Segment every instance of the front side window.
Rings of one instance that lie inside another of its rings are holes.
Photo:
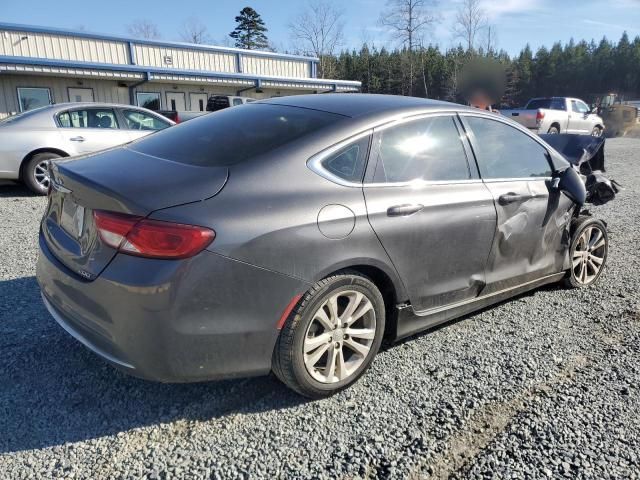
[[[573,100],[571,101],[572,105],[572,110],[577,113],[584,114],[588,113],[589,112],[589,108],[588,107],[585,103],[578,100]]]
[[[60,113],[58,116],[58,123],[63,128],[85,128],[108,129],[117,129],[118,125],[115,113],[113,109],[84,109]]]
[[[270,152],[289,143],[334,124],[346,117],[338,114],[294,107],[256,103],[240,109],[229,108],[218,111],[215,115],[205,115],[149,136],[130,144],[129,148],[142,153],[186,164],[202,166],[226,166],[233,165]]]
[[[238,106],[243,104],[243,103],[242,99],[238,98],[234,98],[233,101],[233,106]]]
[[[459,133],[452,116],[437,116],[420,119],[385,129],[377,133],[374,140],[375,149],[372,158],[377,160],[373,183],[389,183],[419,181],[457,181],[470,179],[470,174],[467,159]]]
[[[126,123],[127,129],[134,130],[149,130],[153,131],[160,130],[167,128],[170,124],[152,115],[140,111],[132,110],[124,110],[123,113]]]
[[[137,105],[141,107],[146,108],[150,110],[157,111],[161,109],[160,102],[160,93],[147,93],[139,92],[136,93]]]
[[[538,177],[549,177],[552,173],[546,149],[526,134],[513,127],[501,122],[486,118],[469,116],[464,118],[475,135],[474,149],[481,175],[485,179],[533,178]]]
[[[48,105],[52,104],[51,94],[49,88],[23,88],[21,87],[17,89],[19,102],[20,111],[23,112]]]

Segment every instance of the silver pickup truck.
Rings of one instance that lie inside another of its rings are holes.
[[[513,110],[500,110],[503,115],[540,134],[544,133],[555,134],[561,133],[580,134],[596,136],[601,136],[604,131],[604,123],[601,117],[593,113],[586,103],[577,98],[559,97],[548,97],[544,98],[532,98],[523,109]]]

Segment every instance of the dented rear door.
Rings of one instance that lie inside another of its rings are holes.
[[[568,228],[573,204],[568,198],[552,187],[552,168],[546,148],[533,136],[505,122],[485,116],[468,115],[463,117],[483,181],[493,197],[497,218],[495,235],[485,274],[487,285],[482,295],[516,286],[548,275],[562,271],[568,245]]]

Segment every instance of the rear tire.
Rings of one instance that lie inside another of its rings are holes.
[[[602,136],[603,131],[601,127],[595,126],[592,131],[590,135],[594,137],[598,137]]]
[[[21,174],[22,181],[32,192],[38,195],[45,195],[48,193],[49,185],[48,162],[53,159],[61,158],[60,155],[50,152],[34,154],[29,161],[24,165]]]
[[[550,134],[559,134],[560,132],[559,128],[556,126],[551,126],[548,131],[547,133]]]
[[[385,327],[385,305],[381,293],[371,280],[355,272],[346,271],[320,281],[311,288],[298,303],[283,326],[273,354],[272,368],[277,377],[287,386],[303,396],[314,399],[324,398],[348,387],[358,380],[370,366],[380,347]]]
[[[574,223],[572,228],[573,232],[569,255],[571,265],[562,283],[569,288],[582,288],[590,286],[598,279],[605,267],[608,251],[608,237],[605,224],[600,220],[589,217],[580,217]]]

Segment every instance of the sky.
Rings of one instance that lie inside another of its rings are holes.
[[[234,18],[243,7],[250,5],[260,13],[268,28],[269,39],[279,51],[294,51],[296,45],[290,38],[288,25],[305,6],[305,0],[184,0],[180,2],[164,0],[0,0],[0,21],[4,22],[73,29],[82,29],[90,32],[121,35],[127,35],[127,25],[134,19],[146,19],[156,24],[164,40],[180,40],[179,31],[186,18],[196,17],[207,26],[212,44],[220,45],[229,41],[228,34],[235,26]],[[640,35],[640,0],[484,0],[484,7],[497,35],[497,46],[512,55],[517,54],[528,42],[534,50],[543,45],[550,47],[556,41],[567,42],[572,38],[598,41],[604,36],[617,42],[625,30],[631,38]],[[395,45],[388,32],[379,23],[380,14],[386,7],[386,0],[335,0],[334,4],[344,11],[345,48],[359,47],[365,41],[378,47]],[[452,25],[456,10],[461,0],[440,0],[435,8],[440,19],[426,35],[426,43],[436,44],[444,49],[454,46],[459,42],[452,34]]]

